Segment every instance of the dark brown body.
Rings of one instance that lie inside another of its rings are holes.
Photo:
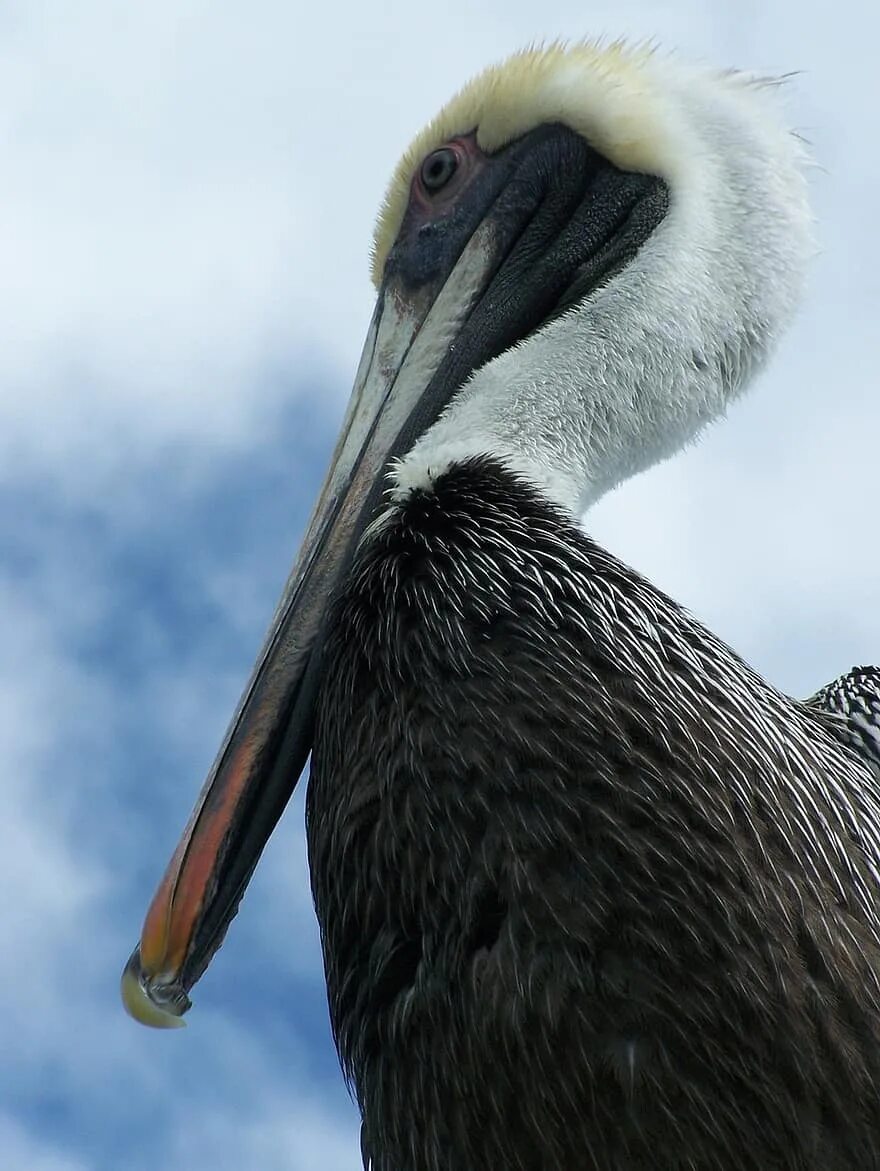
[[[877,850],[873,780],[805,707],[776,693],[675,604],[594,544],[499,467],[485,461],[451,469],[430,492],[411,496],[358,553],[328,624],[308,805],[311,872],[323,939],[332,1024],[342,1060],[363,1110],[365,1142],[376,1171],[579,1171],[583,1169],[880,1169],[880,965],[872,872]]]

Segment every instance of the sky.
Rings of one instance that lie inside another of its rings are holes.
[[[691,58],[792,76],[785,101],[817,161],[810,178],[821,246],[802,313],[752,393],[696,447],[619,489],[586,518],[591,534],[686,605],[780,688],[805,696],[853,664],[880,659],[880,552],[874,533],[877,408],[875,345],[880,314],[876,38],[880,18],[852,0],[812,8],[790,0],[581,3],[446,0],[441,9],[388,0],[383,5],[155,0],[151,3],[0,1],[0,792],[0,940],[6,976],[0,984],[0,1166],[25,1171],[243,1171],[344,1171],[358,1167],[357,1121],[332,1050],[304,849],[302,787],[274,835],[223,948],[196,990],[188,1029],[160,1034],[134,1025],[119,1006],[118,976],[257,652],[333,443],[371,310],[369,235],[387,177],[407,141],[463,81],[485,64],[535,40],[601,34],[650,38]]]

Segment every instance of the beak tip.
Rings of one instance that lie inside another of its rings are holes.
[[[156,987],[164,989],[163,985],[155,986],[141,965],[140,948],[136,947],[126,965],[121,978],[120,991],[124,1007],[133,1019],[147,1026],[160,1029],[182,1028],[187,1024],[182,1015],[190,1006],[189,998],[182,991],[173,996],[163,996],[161,1002],[154,994]]]

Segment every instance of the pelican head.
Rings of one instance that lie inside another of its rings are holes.
[[[471,81],[413,141],[394,173],[376,228],[372,268],[378,299],[340,437],[300,551],[249,683],[185,832],[147,913],[140,942],[123,975],[123,998],[133,1017],[152,1025],[178,1025],[193,986],[219,946],[254,867],[308,757],[327,606],[356,548],[408,492],[429,487],[453,462],[489,453],[575,516],[616,483],[677,450],[724,410],[763,362],[798,301],[811,242],[800,141],[781,122],[773,83],[743,74],[691,67],[647,49],[583,44],[522,52]]]

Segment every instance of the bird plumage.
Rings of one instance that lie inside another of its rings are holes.
[[[563,126],[592,147],[618,174],[655,176],[668,195],[666,214],[639,238],[640,248],[609,278],[584,289],[566,313],[544,320],[516,345],[504,346],[469,371],[439,419],[416,436],[391,469],[390,482],[402,492],[430,483],[432,475],[456,460],[492,452],[577,518],[615,485],[677,452],[727,409],[763,366],[798,305],[815,247],[805,177],[807,158],[803,142],[785,124],[779,87],[762,77],[689,65],[675,56],[622,45],[585,44],[524,52],[478,76],[445,106],[405,152],[390,184],[374,238],[374,273],[386,265],[400,239],[419,159],[450,135],[471,133],[486,151],[504,153],[540,127]],[[557,168],[552,181],[559,186],[578,170],[576,161]],[[590,232],[592,204],[585,199],[580,235]],[[495,316],[504,319],[504,300],[499,301]],[[453,328],[448,344],[462,342]]]
[[[620,270],[530,337],[477,368],[441,416],[390,469],[387,503],[362,540],[329,620],[308,802],[310,856],[334,1033],[364,1116],[364,1143],[376,1171],[503,1167],[516,1171],[646,1168],[836,1168],[879,1165],[880,964],[877,889],[880,861],[880,787],[872,770],[843,751],[835,718],[777,692],[675,603],[585,537],[575,518],[612,484],[676,449],[749,382],[790,314],[811,247],[798,141],[778,126],[762,80],[686,69],[648,52],[587,48],[524,54],[466,87],[403,155],[377,226],[374,273],[381,274],[402,224],[417,162],[453,134],[471,129],[490,152],[542,121],[571,126],[618,167],[662,176],[670,208]]]
[[[811,707],[828,714],[828,728],[874,769],[880,770],[880,669],[872,666],[858,666],[825,686],[807,701]]]
[[[595,543],[531,487],[488,458],[449,469],[429,491],[414,491],[360,551],[333,610],[319,701],[307,814],[311,872],[323,941],[331,1017],[343,1064],[362,1108],[373,1171],[509,1168],[513,1171],[623,1171],[628,1168],[827,1169],[875,1166],[880,1148],[880,953],[876,897],[880,842],[878,779],[847,755],[807,707],[777,692],[678,605]]]

